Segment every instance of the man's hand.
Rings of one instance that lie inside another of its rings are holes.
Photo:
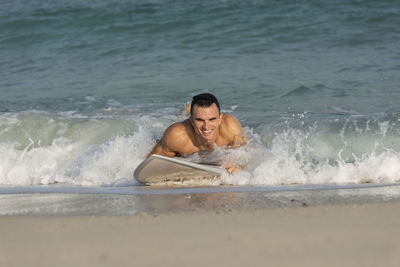
[[[229,164],[222,165],[222,167],[226,169],[230,174],[235,174],[239,171],[243,169],[243,167],[239,165],[233,163],[229,163]]]
[[[236,135],[233,140],[229,146],[229,148],[233,149],[236,148],[237,148],[246,144],[248,140],[245,136],[241,135]]]

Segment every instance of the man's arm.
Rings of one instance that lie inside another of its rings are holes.
[[[166,129],[162,138],[154,147],[153,150],[146,156],[148,157],[153,154],[156,154],[169,157],[173,157],[182,155],[186,151],[184,151],[187,141],[185,137],[187,136],[186,132],[185,127],[182,123],[175,123]]]
[[[221,133],[228,141],[228,147],[231,148],[237,148],[246,144],[248,140],[244,135],[242,126],[241,125],[239,121],[233,116],[229,114],[223,116],[223,124],[221,128],[220,127]]]
[[[164,145],[163,144],[163,139],[157,143],[149,154],[147,154],[147,157],[152,156],[150,155],[155,154],[170,157],[175,157],[176,153],[174,152],[169,151],[168,149],[169,148]]]
[[[223,116],[224,120],[221,128],[221,132],[228,141],[228,148],[233,148],[231,149],[237,148],[246,144],[248,140],[244,135],[242,126],[238,120],[233,116],[229,114]],[[226,169],[229,173],[234,174],[243,169],[244,167],[235,163],[228,163],[221,166]]]

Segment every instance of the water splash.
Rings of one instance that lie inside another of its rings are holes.
[[[132,176],[135,169],[145,157],[168,125],[185,118],[177,109],[166,108],[165,112],[148,113],[138,116],[114,110],[111,116],[107,110],[104,115],[99,114],[81,116],[77,114],[66,113],[51,115],[45,112],[27,112],[0,116],[0,185],[6,186],[59,184],[89,186],[125,186],[138,184]],[[249,140],[248,145],[235,149],[218,148],[211,153],[190,155],[186,160],[219,164],[233,163],[242,166],[243,170],[234,175],[227,175],[222,179],[226,184],[243,185],[333,184],[360,183],[383,183],[400,181],[400,137],[397,116],[376,118],[351,115],[342,119],[333,119],[327,122],[312,121],[312,116],[306,112],[291,116],[283,115],[279,123],[263,125],[256,130],[248,127],[243,128]]]

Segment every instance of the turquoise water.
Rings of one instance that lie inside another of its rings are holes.
[[[182,109],[194,94],[211,91],[219,98],[223,111],[238,117],[251,141],[247,146],[234,151],[222,151],[226,160],[232,160],[246,166],[244,172],[224,178],[227,183],[242,185],[385,183],[400,181],[400,27],[400,2],[396,1],[154,1],[103,0],[91,1],[34,0],[16,1],[2,1],[0,17],[0,183],[2,187],[53,184],[96,186],[114,186],[137,185],[131,174],[169,124],[187,118]]]

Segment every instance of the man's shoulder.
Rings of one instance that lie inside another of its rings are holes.
[[[229,123],[239,123],[238,119],[234,116],[230,114],[224,114],[223,117],[223,121]]]
[[[189,138],[187,122],[186,120],[184,121],[175,123],[168,127],[165,132],[163,139],[165,139],[163,141],[170,145],[173,143],[182,142],[188,139]]]
[[[166,130],[166,134],[174,135],[178,135],[183,133],[187,133],[187,122],[185,119],[185,121],[173,123],[173,124],[169,126]]]
[[[222,123],[221,125],[223,129],[228,131],[230,132],[234,131],[232,132],[242,131],[242,127],[238,119],[232,115],[230,114],[224,114],[223,117]]]
[[[246,143],[246,139],[243,134],[243,129],[238,119],[232,115],[228,114],[223,116],[223,120],[220,128],[220,132],[221,136],[227,143],[228,146],[233,147],[237,147],[245,144]]]

